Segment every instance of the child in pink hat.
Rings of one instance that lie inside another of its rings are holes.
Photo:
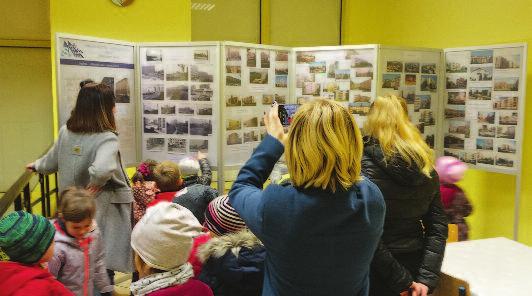
[[[464,218],[470,215],[472,211],[472,207],[464,192],[456,183],[462,179],[467,168],[467,165],[454,157],[444,156],[437,159],[436,164],[436,170],[439,176],[440,182],[441,200],[446,214],[451,224],[456,224],[458,227],[458,241],[468,240],[468,234],[469,228]]]

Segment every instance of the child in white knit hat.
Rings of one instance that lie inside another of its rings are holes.
[[[135,253],[135,266],[141,279],[131,284],[132,295],[140,295],[163,296],[167,295],[188,296],[213,296],[211,289],[205,284],[197,280],[192,279],[194,275],[192,265],[187,260],[193,245],[193,238],[201,233],[202,227],[192,213],[187,209],[174,203],[166,202],[161,202],[149,208],[133,230],[131,238],[131,245]]]

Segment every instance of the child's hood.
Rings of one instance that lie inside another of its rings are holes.
[[[53,222],[54,227],[55,225],[56,231],[54,241],[57,243],[63,243],[73,247],[80,248],[80,244],[78,240],[68,234],[59,221],[60,220],[54,219]],[[93,226],[91,232],[88,233],[85,237],[85,239],[88,239],[90,243],[98,233],[98,229],[96,225],[95,221],[93,221]]]
[[[11,293],[14,293],[24,286],[30,283],[35,280],[53,280],[53,276],[46,270],[39,267],[40,266],[34,265],[30,266],[15,262],[0,262],[0,287],[2,287],[2,295],[11,295]]]
[[[199,247],[198,252],[198,257],[202,262],[206,262],[210,257],[218,258],[222,257],[227,251],[231,250],[231,252],[237,257],[241,249],[241,248],[245,248],[252,249],[258,247],[262,247],[262,242],[252,233],[247,228],[238,232],[212,238],[206,243]]]

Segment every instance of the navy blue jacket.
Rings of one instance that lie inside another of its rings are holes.
[[[368,294],[370,264],[382,232],[385,213],[385,204],[381,193],[375,184],[365,179],[346,190],[334,192],[318,189],[305,189],[288,186],[270,185],[263,192],[262,188],[274,165],[284,152],[284,146],[277,140],[268,134],[241,170],[229,194],[230,202],[251,230],[262,242],[266,249],[265,271],[262,295],[313,296],[313,295],[364,296]]]

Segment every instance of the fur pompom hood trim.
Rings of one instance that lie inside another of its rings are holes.
[[[261,241],[250,231],[247,228],[238,232],[212,238],[206,243],[198,248],[198,252],[197,256],[203,264],[212,257],[220,258],[230,250],[237,258],[241,249],[244,248],[252,249],[263,245]]]

